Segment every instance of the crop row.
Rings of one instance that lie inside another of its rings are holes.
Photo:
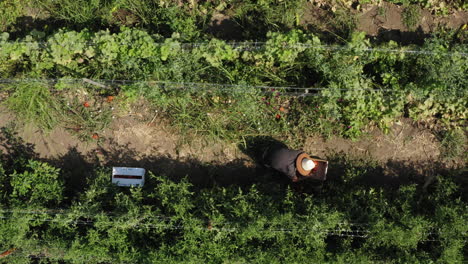
[[[10,94],[10,107],[21,110],[32,98],[26,95],[33,89],[42,90],[44,104],[67,93],[75,92],[80,87],[95,95],[112,95],[136,101],[144,97],[151,102],[177,125],[209,133],[225,138],[237,138],[242,135],[261,134],[278,135],[317,132],[327,135],[338,134],[350,137],[357,137],[366,129],[373,126],[386,130],[401,117],[407,116],[436,128],[450,129],[463,127],[467,112],[466,104],[468,81],[468,47],[464,45],[451,45],[447,39],[429,39],[421,48],[414,51],[415,47],[399,47],[393,42],[373,47],[362,34],[356,34],[344,47],[324,46],[318,37],[298,31],[286,33],[271,33],[263,45],[235,45],[216,39],[195,45],[180,43],[176,34],[171,38],[162,38],[139,30],[123,28],[121,33],[113,34],[105,30],[95,33],[87,31],[62,31],[47,37],[36,30],[22,40],[9,41],[7,33],[2,33],[0,41],[0,75],[2,79],[48,78],[57,79],[56,83],[36,82],[21,84],[4,84],[2,88]],[[151,85],[151,81],[182,83],[204,83],[245,86],[245,89],[212,89],[200,91],[195,89],[169,89],[159,85]],[[67,84],[66,79],[84,78],[112,80],[134,80],[120,85],[109,85],[110,89],[94,86],[87,88],[79,84]],[[273,90],[268,94],[254,86],[269,86],[314,88],[321,87],[320,91],[309,89],[320,97],[295,97],[289,95],[290,89]],[[55,88],[54,97],[49,88]],[[22,113],[26,116],[35,114]]]
[[[235,184],[226,186],[192,184],[176,175],[156,176],[149,171],[143,188],[122,188],[111,184],[109,168],[98,168],[84,172],[56,168],[49,164],[31,158],[20,141],[3,129],[1,136],[14,143],[1,157],[0,176],[0,247],[7,249],[16,249],[6,260],[10,262],[26,263],[30,257],[63,263],[152,263],[156,262],[175,263],[200,262],[219,263],[224,261],[256,263],[330,262],[345,263],[353,262],[424,263],[436,261],[454,263],[463,261],[467,230],[466,222],[467,212],[462,189],[455,179],[462,179],[462,172],[454,171],[434,176],[434,183],[420,187],[421,179],[408,175],[409,184],[392,189],[387,185],[369,185],[368,179],[375,173],[381,173],[381,169],[369,163],[342,157],[333,158],[336,169],[334,176],[317,190],[313,184],[302,183],[292,189],[282,181],[258,175],[250,185]],[[205,177],[217,177],[209,173]]]

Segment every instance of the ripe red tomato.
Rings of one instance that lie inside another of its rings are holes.
[[[90,104],[88,102],[84,102],[83,105],[85,107],[90,107]]]

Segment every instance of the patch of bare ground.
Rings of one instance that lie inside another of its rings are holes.
[[[314,5],[311,3],[307,3],[303,9],[303,13],[301,17],[300,24],[304,26],[309,29],[312,27],[316,27],[319,31],[329,31],[333,29],[329,26],[329,21],[332,21],[333,14],[329,11]]]
[[[446,161],[440,160],[440,143],[434,134],[429,129],[419,128],[409,119],[403,119],[394,124],[388,135],[379,130],[370,131],[368,135],[354,141],[336,137],[327,139],[311,137],[307,139],[304,149],[319,156],[324,156],[330,158],[337,156],[344,155],[365,160],[372,160],[376,161],[380,169],[375,173],[370,173],[366,179],[368,184],[383,185],[396,185],[409,182],[409,175],[417,177],[425,187],[432,182],[437,174],[447,170],[455,169],[463,166],[462,162]]]
[[[135,150],[138,155],[166,155],[180,159],[194,157],[204,162],[222,162],[231,161],[240,157],[245,157],[235,144],[208,141],[204,138],[192,136],[189,143],[184,142],[184,137],[178,135],[176,128],[172,127],[157,113],[152,118],[148,116],[144,117],[138,114],[131,114],[123,115],[114,119],[109,127],[99,134],[99,141],[93,140],[83,142],[77,139],[70,131],[60,127],[55,128],[48,133],[42,131],[31,124],[27,124],[20,129],[18,135],[27,142],[35,145],[38,153],[44,157],[52,157],[62,154],[72,147],[84,153],[99,149],[108,149],[115,145],[125,145]],[[381,162],[389,160],[404,160],[413,161],[437,159],[440,154],[439,149],[439,144],[435,136],[429,130],[416,127],[410,119],[404,119],[395,123],[388,134],[384,134],[381,130],[376,129],[359,139],[355,141],[339,137],[334,137],[327,139],[318,136],[306,138],[303,149],[318,156],[326,156],[332,153],[341,152],[357,156],[365,156]],[[14,121],[14,116],[3,108],[0,112],[0,126],[6,126]]]
[[[240,25],[230,16],[226,14],[220,13],[216,13],[212,16],[208,31],[219,38],[230,40],[236,40],[241,38],[242,34],[242,29]]]
[[[432,14],[429,10],[423,9],[416,7],[418,16],[413,17],[414,21],[414,28],[408,28],[404,21],[403,13],[407,7],[401,6],[386,2],[382,2],[378,5],[364,4],[358,10],[346,8],[349,13],[343,13],[344,16],[353,14],[356,18],[356,30],[365,32],[369,36],[374,37],[379,41],[385,41],[392,40],[404,43],[417,43],[439,29],[445,28],[457,30],[468,23],[468,11],[455,11],[445,16]],[[308,2],[304,8],[301,23],[304,27],[310,29],[314,28],[320,31],[325,31],[336,32],[336,23],[337,19],[334,19],[338,13],[332,11],[330,7],[326,6],[318,6]]]
[[[234,146],[226,145],[219,142],[207,142],[202,139],[191,139],[189,143],[184,143],[184,137],[179,136],[175,128],[169,126],[165,121],[158,118],[149,122],[142,122],[131,117],[125,117],[114,120],[109,129],[101,135],[105,138],[99,147],[104,149],[110,149],[114,146],[127,146],[136,151],[136,155],[147,156],[155,155],[166,156],[180,160],[195,158],[202,162],[225,163],[239,157],[240,153]]]
[[[112,121],[111,125],[99,134],[99,139],[82,142],[68,130],[58,127],[47,133],[41,131],[30,124],[18,129],[18,135],[28,144],[32,144],[37,155],[46,160],[57,161],[59,166],[64,166],[82,173],[84,169],[76,169],[81,166],[139,166],[147,168],[157,174],[164,174],[174,177],[188,176],[191,181],[201,186],[213,184],[251,183],[257,177],[267,177],[264,170],[258,168],[254,160],[239,149],[239,145],[218,141],[213,141],[201,136],[191,135],[189,141],[157,113],[148,111],[143,115],[141,110],[119,115]],[[404,119],[394,125],[389,134],[384,134],[379,130],[370,131],[367,136],[355,141],[341,138],[325,139],[313,136],[306,139],[303,150],[313,155],[333,160],[336,154],[367,159],[377,161],[383,169],[369,180],[384,183],[399,178],[399,174],[404,170],[431,179],[435,168],[434,161],[438,161],[440,144],[429,130],[415,127],[409,119]],[[15,116],[4,109],[0,109],[0,127],[8,126],[11,122],[15,122]],[[342,165],[332,163],[330,165],[331,174]],[[449,169],[447,164],[438,162],[437,166]],[[341,174],[339,169],[335,174]],[[6,142],[0,142],[2,146]]]
[[[385,134],[380,130],[375,129],[365,136],[355,141],[337,137],[333,137],[328,139],[318,138],[308,138],[305,144],[305,149],[321,155],[327,155],[334,152],[338,153],[343,152],[351,155],[371,158],[380,162],[385,162],[389,160],[414,161],[431,160],[437,159],[440,154],[439,150],[440,146],[435,136],[428,130],[417,128],[410,119],[403,119],[394,124],[389,133]]]

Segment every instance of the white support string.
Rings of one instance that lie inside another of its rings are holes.
[[[275,44],[275,46],[271,43],[267,42],[226,42],[224,43],[238,51],[244,51],[265,49],[266,47],[270,46],[279,47],[285,49],[318,49],[332,51],[342,51],[365,52],[399,53],[403,54],[420,55],[434,55],[453,56],[458,55],[463,57],[467,57],[468,53],[464,52],[450,51],[433,51],[421,49],[408,49],[402,48],[398,49],[392,48],[374,48],[368,47],[362,48],[358,48],[351,46],[327,45],[321,45],[306,43],[293,43]],[[209,42],[177,43],[179,42],[167,43],[156,42],[152,44],[157,47],[166,46],[180,47],[185,50],[189,50],[204,47],[212,48],[214,46]],[[16,44],[31,45],[37,45],[42,48],[48,47],[53,44],[59,44],[52,42],[56,39],[51,39],[48,41],[10,41],[0,42],[0,50],[2,44],[7,44],[12,45]],[[84,41],[86,42],[78,42],[73,45],[81,44],[88,46],[96,46],[104,44],[108,42]],[[132,42],[118,42],[114,44],[122,46],[131,46],[136,44]]]
[[[369,226],[369,224],[363,223],[338,223],[338,228],[332,229],[321,229],[315,226],[313,227],[282,228],[277,226],[268,228],[257,229],[258,232],[275,233],[302,233],[306,232],[310,233],[319,234],[323,236],[333,236],[347,238],[370,238],[376,233],[366,229],[358,230],[354,230],[347,228],[340,228],[339,225],[359,226],[357,227]],[[147,219],[140,218],[134,223],[125,227],[119,226],[119,221],[99,221],[101,225],[113,227],[118,227],[126,229],[139,228],[174,230],[194,230],[212,232],[216,232],[235,233],[243,230],[241,228],[224,225],[218,227],[218,222],[213,223],[209,226],[185,226],[181,223],[163,223],[156,224],[140,222]],[[54,247],[37,247],[34,249],[27,249],[31,252],[38,251],[38,254],[18,252],[12,254],[12,256],[23,257],[34,259],[64,259],[66,255],[63,253],[59,255],[53,255],[44,252],[57,251],[62,252],[67,249]],[[39,214],[52,215],[65,215],[68,209],[56,209],[52,210],[49,209],[45,210],[0,210],[0,213],[10,213],[31,214],[35,215]],[[58,219],[28,219],[28,221],[37,221],[84,225],[90,226],[94,224],[94,220],[82,220],[74,221]],[[419,240],[419,242],[428,242],[441,241],[441,239],[433,239],[426,236],[440,235],[442,232],[420,232],[419,235],[427,237],[426,239]],[[87,260],[91,258],[98,259],[95,257],[91,256],[74,257],[74,259]],[[172,217],[158,215],[151,218],[158,218],[168,220]],[[15,219],[15,217],[0,217],[4,219]],[[466,236],[467,232],[461,232],[461,236]],[[112,260],[105,260],[114,263],[119,262]],[[114,212],[105,212],[105,214],[111,214]]]
[[[119,220],[128,221],[128,219],[117,219],[113,221],[98,221],[102,225],[107,225],[123,229],[144,228],[153,229],[184,230],[189,229],[203,231],[235,232],[242,231],[242,228],[236,227],[237,225],[232,222],[211,222],[210,226],[187,226],[180,223],[170,223],[172,217],[164,216],[152,216],[154,217],[144,219],[142,218],[129,225],[119,225]],[[256,229],[257,232],[287,233],[308,232],[319,233],[323,235],[330,236],[365,238],[371,237],[374,231],[367,229],[359,229],[353,230],[348,227],[332,229],[321,229],[315,226],[313,227],[304,227],[286,228],[274,226],[275,227],[265,227],[262,229]],[[70,225],[92,225],[96,222],[90,219],[84,220],[46,219],[33,218],[29,218],[28,221],[33,221],[59,223]],[[441,235],[441,232],[421,232],[417,234],[426,236],[435,235]],[[363,227],[362,223],[357,224],[339,223],[338,222],[337,227],[344,225],[356,226]],[[25,219],[21,217],[8,216],[10,217],[1,216],[0,219]],[[157,224],[149,223],[144,223],[141,221],[150,221],[154,219],[163,222]],[[442,240],[428,239],[419,240],[422,241],[440,241]],[[461,236],[466,236],[468,232],[461,232]],[[194,219],[200,222],[206,222],[200,219]],[[304,224],[300,222],[296,222],[297,225]],[[430,229],[434,229],[434,227],[426,227]],[[34,215],[37,212],[32,211]],[[24,213],[29,214],[26,210]]]
[[[271,86],[258,86],[243,84],[224,84],[206,83],[184,82],[161,81],[143,80],[128,80],[106,79],[93,79],[92,81],[102,84],[106,84],[110,86],[133,85],[157,86],[164,91],[182,90],[194,92],[208,92],[212,91],[229,92],[239,92],[247,94],[254,94],[258,92],[280,96],[283,95],[297,97],[323,96],[322,92],[326,90],[338,91],[342,92],[349,91],[380,92],[389,92],[396,91],[391,89],[355,88],[314,87]],[[60,83],[93,85],[83,79],[90,80],[86,78],[79,79],[65,78],[61,79],[57,78],[39,79],[41,78],[25,78],[23,79],[0,79],[0,89],[4,85],[22,83],[42,83],[52,85]],[[140,93],[143,88],[140,87]]]
[[[144,80],[99,79],[95,79],[91,80],[87,78],[49,78],[45,79],[39,78],[24,78],[20,79],[0,79],[0,92],[2,87],[7,88],[11,85],[22,83],[41,83],[52,86],[62,83],[73,85],[72,84],[89,86],[93,83],[100,83],[99,87],[103,89],[117,89],[122,86],[129,85],[141,86],[137,88],[141,96],[144,92],[144,86],[149,87],[153,86],[157,87],[165,92],[176,91],[186,91],[195,93],[200,92],[218,92],[252,94],[263,93],[261,94],[276,96],[307,97],[324,97],[323,91],[344,92],[386,93],[384,96],[385,98],[401,96],[401,92],[412,92],[385,88],[378,89],[370,88],[347,88],[325,87],[303,87],[281,86],[259,86],[244,84],[227,84],[205,83]],[[467,96],[468,90],[458,90],[451,96],[462,97]],[[59,91],[57,88],[51,87],[52,91]],[[370,96],[373,94],[368,94],[360,96]],[[444,94],[444,98],[447,98],[448,94]]]

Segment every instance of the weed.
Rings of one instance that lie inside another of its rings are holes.
[[[25,1],[17,0],[3,0],[1,1],[0,2],[0,32],[2,31],[6,31],[11,28],[16,21],[16,19],[22,15]]]
[[[409,30],[414,31],[419,24],[419,21],[421,17],[421,11],[419,6],[415,5],[410,5],[403,10],[402,17],[402,21],[403,23]]]
[[[382,6],[379,6],[377,10],[378,17],[379,16],[384,17],[385,19],[387,12],[387,11],[386,7]]]
[[[348,10],[341,8],[340,8],[335,11],[333,15],[334,17],[333,21],[331,22],[336,34],[343,39],[349,39],[356,28],[356,16],[353,14]]]
[[[78,98],[74,98],[63,107],[65,111],[64,116],[65,116],[64,121],[66,127],[78,136],[81,140],[86,141],[99,138],[99,133],[109,125],[112,119],[112,104],[105,99],[98,97],[91,101],[82,101]]]
[[[55,96],[51,94],[48,86],[39,82],[23,82],[13,86],[12,94],[5,102],[8,107],[19,115],[25,122],[34,122],[40,127],[46,130],[46,131],[51,129],[57,125],[60,119],[60,105]]]
[[[452,159],[463,156],[466,160],[467,151],[466,146],[467,148],[467,138],[465,133],[460,129],[445,131],[441,132],[441,156],[446,159]]]
[[[62,122],[66,128],[77,134],[80,139],[87,140],[91,139],[94,133],[97,133],[105,129],[112,119],[112,102],[108,98],[96,97],[90,101],[84,100],[78,96],[69,96],[70,91],[57,92],[52,93],[49,84],[38,82],[24,82],[13,86],[9,91],[13,94],[8,97],[5,103],[10,109],[18,114],[21,118],[27,122],[32,122],[46,131],[49,131]],[[81,90],[75,87],[72,93]]]
[[[305,1],[300,0],[286,1],[274,1],[269,0],[265,1],[245,1],[241,4],[234,7],[235,11],[234,19],[243,28],[243,38],[248,39],[263,39],[268,31],[284,31],[292,28],[299,23],[297,23],[299,13]]]
[[[106,4],[110,1],[96,0],[63,0],[59,2],[51,0],[35,0],[36,4],[49,12],[52,16],[61,20],[69,21],[76,24],[92,24],[92,23],[100,20],[100,18],[108,7]]]

